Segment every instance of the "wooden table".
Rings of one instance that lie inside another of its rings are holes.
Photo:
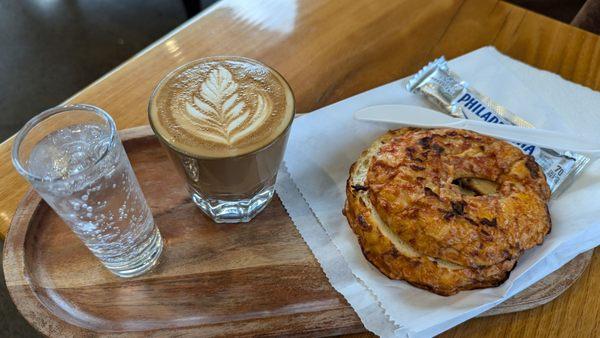
[[[414,73],[427,62],[441,55],[453,58],[486,45],[493,45],[503,53],[536,67],[560,74],[565,78],[596,90],[600,90],[600,37],[500,1],[461,0],[404,1],[342,0],[324,1],[298,0],[230,1],[225,0],[210,8],[74,96],[67,102],[90,103],[106,109],[115,119],[119,129],[147,124],[146,107],[152,88],[171,69],[195,58],[218,54],[235,54],[259,59],[279,70],[289,81],[296,95],[298,112],[305,113],[366,90]],[[544,306],[525,312],[471,320],[444,334],[448,337],[561,336],[600,336],[600,257],[595,255],[590,268],[574,286],[556,300]],[[0,235],[5,235],[16,207],[28,186],[12,167],[10,157],[11,139],[0,145]]]

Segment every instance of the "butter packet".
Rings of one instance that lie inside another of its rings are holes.
[[[442,57],[431,62],[409,79],[406,87],[410,92],[419,94],[446,113],[457,118],[476,119],[491,123],[514,125],[531,128],[532,124],[493,101],[488,97],[471,87],[456,74],[450,71],[446,59]],[[521,143],[513,143],[525,153],[533,156],[544,172],[553,197],[557,196],[565,189],[590,161],[589,157],[569,151],[560,151],[538,147],[534,145]]]

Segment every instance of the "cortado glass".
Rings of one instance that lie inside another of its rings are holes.
[[[185,177],[193,200],[203,212],[218,223],[248,222],[266,206],[273,196],[277,172],[282,159],[294,113],[294,98],[290,87],[281,75],[271,68],[255,60],[241,57],[211,57],[197,60],[179,67],[167,75],[156,87],[149,101],[149,121],[155,133],[167,149],[178,171]]]
[[[122,277],[134,277],[147,271],[155,265],[162,251],[163,242],[120,140],[113,120],[104,110],[90,105],[74,105],[54,108],[43,112],[28,122],[15,137],[12,153],[13,163],[18,172],[30,182],[33,187],[104,265],[113,273]]]

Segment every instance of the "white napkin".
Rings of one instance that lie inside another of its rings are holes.
[[[388,129],[384,126],[352,120],[352,112],[369,105],[398,103],[430,106],[420,97],[404,90],[405,78],[360,94],[298,118],[294,122],[277,188],[283,203],[301,234],[319,261],[331,283],[351,304],[367,329],[381,336],[432,336],[469,319],[509,298],[558,268],[580,253],[600,244],[600,188],[599,161],[592,163],[568,190],[550,204],[553,226],[552,233],[546,237],[544,244],[525,253],[505,283],[496,288],[461,292],[455,296],[443,297],[414,287],[402,281],[393,281],[384,276],[364,258],[354,234],[341,213],[345,198],[345,184],[349,168],[363,149]],[[594,91],[566,81],[556,75],[536,69],[504,56],[491,47],[486,47],[450,61],[450,68],[477,89],[535,125],[544,128],[572,132],[599,141],[600,112],[589,107],[600,107],[600,95]]]

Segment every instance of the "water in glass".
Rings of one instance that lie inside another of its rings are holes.
[[[121,143],[120,141],[112,142],[108,131],[104,126],[93,124],[76,124],[59,129],[42,138],[32,149],[26,164],[30,173],[42,179],[31,181],[35,189],[44,199],[65,221],[95,255],[114,273],[120,276],[127,277],[138,275],[146,271],[155,264],[162,248],[162,240]]]

